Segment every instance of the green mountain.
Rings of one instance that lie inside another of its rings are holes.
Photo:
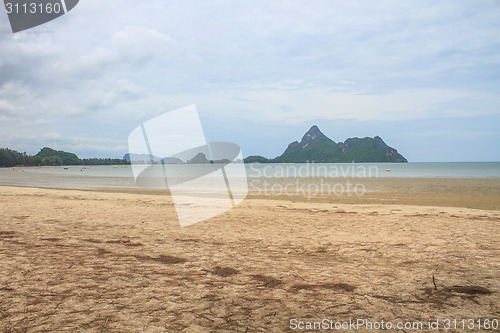
[[[343,142],[336,143],[322,133],[316,125],[313,125],[303,137],[300,142],[296,141],[289,144],[283,154],[271,160],[268,160],[261,156],[251,156],[244,160],[247,163],[253,163],[257,162],[262,163],[303,163],[307,162],[324,163],[376,162],[396,162],[405,163],[408,161],[394,149],[386,145],[384,141],[378,136],[372,138],[368,137],[362,138],[350,138]]]
[[[244,159],[244,163],[272,163],[272,160],[271,160],[259,155],[253,155],[245,158]]]
[[[75,154],[62,151],[57,151],[47,147],[43,147],[35,156],[41,158],[44,165],[78,165],[83,164],[79,157]]]

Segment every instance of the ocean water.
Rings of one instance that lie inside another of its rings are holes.
[[[411,163],[306,163],[286,164],[245,164],[246,173],[248,178],[385,178],[389,177],[398,178],[500,178],[500,162],[470,162],[422,163],[415,162]],[[0,169],[0,184],[7,185],[42,186],[59,187],[136,187],[131,166],[71,166],[69,167],[11,168]],[[196,173],[198,168],[207,167],[199,165],[189,165],[185,170]],[[170,165],[168,167],[174,169],[176,165]]]
[[[413,162],[411,163],[309,163],[287,164],[254,164],[246,165],[247,173],[248,177],[271,177],[273,174],[275,178],[287,177],[323,177],[332,178],[361,177],[376,178],[385,177],[410,178],[500,178],[500,162]]]

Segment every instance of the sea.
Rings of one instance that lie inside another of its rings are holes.
[[[390,177],[395,178],[500,178],[500,162],[412,162],[408,163],[298,163],[276,164],[245,164],[244,168],[247,179],[264,178],[386,178]],[[0,168],[0,185],[11,185],[49,187],[115,187],[132,188],[136,186],[131,166],[70,166],[66,167],[59,166],[55,167]],[[190,165],[189,167],[195,175],[197,168],[203,168],[203,165]],[[168,168],[175,168],[175,165],[169,165]]]

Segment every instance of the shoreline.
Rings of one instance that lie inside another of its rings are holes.
[[[494,178],[397,178],[306,178],[302,179],[286,178],[248,178],[249,190],[247,199],[278,200],[287,200],[301,202],[324,203],[363,204],[393,204],[429,206],[458,207],[493,210],[500,210],[500,179]],[[151,195],[162,195],[169,196],[171,192],[167,189],[146,189],[133,186],[133,182],[124,186],[117,181],[114,187],[106,187],[89,185],[81,186],[52,186],[45,184],[0,184],[0,187],[30,187],[44,189],[79,190],[89,192],[124,193]],[[363,195],[357,195],[353,192],[345,191],[339,195],[335,190],[335,185],[345,189],[356,184],[362,185],[364,189]],[[33,182],[37,181],[41,177],[34,175]],[[322,183],[326,187],[324,192],[321,188]]]

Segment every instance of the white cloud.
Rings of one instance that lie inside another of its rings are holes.
[[[491,97],[478,92],[440,89],[441,90],[397,90],[381,94],[360,94],[355,91],[341,91],[333,92],[320,88],[310,88],[297,90],[269,89],[262,89],[251,91],[231,91],[207,95],[200,95],[196,96],[196,102],[202,112],[214,111],[210,116],[229,117],[237,120],[241,117],[247,121],[262,121],[280,123],[308,123],[320,119],[328,120],[343,119],[350,119],[362,121],[370,121],[374,120],[391,122],[402,121],[411,121],[419,119],[429,119],[478,116],[476,115],[500,114],[500,97]],[[181,100],[189,101],[188,96],[177,96]],[[486,105],[482,102],[485,98],[490,102]],[[469,106],[475,105],[476,109]]]
[[[411,132],[407,134],[411,136],[426,137],[452,137],[465,138],[463,137],[470,138],[476,138],[484,136],[499,136],[499,133],[495,132],[487,131],[461,130],[432,130],[434,131]]]
[[[11,116],[13,115],[16,109],[13,105],[8,102],[4,100],[0,100],[0,115],[2,115],[6,117]]]
[[[124,59],[136,62],[140,62],[148,60],[153,60],[154,57],[170,55],[172,53],[171,49],[175,48],[179,45],[172,37],[167,34],[158,32],[159,31],[141,26],[129,26],[124,29],[117,32],[113,33],[111,40],[112,45],[116,52],[121,55]]]

